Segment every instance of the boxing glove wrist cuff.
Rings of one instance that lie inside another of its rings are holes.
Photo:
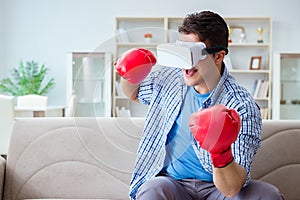
[[[233,157],[231,150],[231,147],[230,149],[226,151],[221,153],[222,154],[211,154],[211,158],[213,166],[217,168],[221,168],[225,167],[230,163],[232,162],[234,158]]]

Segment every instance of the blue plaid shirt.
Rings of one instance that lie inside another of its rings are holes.
[[[130,198],[135,200],[137,191],[142,184],[156,175],[163,169],[166,153],[165,147],[167,136],[179,114],[187,88],[183,80],[183,75],[181,69],[166,67],[160,69],[149,74],[145,80],[141,83],[138,95],[139,102],[149,105],[149,110],[146,117],[145,125],[137,153],[137,157],[132,177],[130,188]],[[261,141],[260,136],[262,125],[259,106],[256,103],[248,91],[237,83],[234,78],[230,75],[225,66],[223,66],[224,70],[218,85],[212,90],[210,96],[203,103],[203,109],[216,104],[222,104],[237,111],[241,117],[242,123],[240,132],[236,142],[232,144],[232,149],[235,161],[246,169],[247,173],[247,180],[245,184],[246,186],[250,179],[250,169],[253,157],[258,149]],[[198,143],[194,140],[193,147],[197,156],[203,167],[207,172],[212,173],[212,166],[209,153],[200,147]]]

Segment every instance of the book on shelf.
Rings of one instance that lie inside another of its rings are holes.
[[[119,117],[127,117],[127,118],[131,117],[131,115],[130,110],[124,107],[118,108],[120,107],[116,106],[116,116]]]
[[[269,81],[267,80],[255,80],[253,87],[252,94],[253,97],[256,98],[266,98],[268,97],[269,85]]]
[[[265,80],[263,84],[262,93],[259,95],[263,98],[267,98],[268,97],[269,87],[269,81],[267,80]]]
[[[260,80],[255,80],[253,86],[253,88],[251,94],[255,99],[257,97],[258,89],[260,84]]]

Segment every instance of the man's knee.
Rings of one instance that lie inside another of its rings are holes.
[[[257,180],[254,180],[250,181],[249,185],[242,189],[239,195],[239,199],[254,199],[255,196],[255,199],[272,200],[280,200],[284,199],[283,196],[278,189],[278,188],[273,185],[262,181]]]
[[[141,198],[142,199],[151,199],[167,199],[168,196],[170,192],[176,190],[176,186],[174,184],[169,178],[160,176],[158,177],[152,178],[152,179],[144,183],[139,189],[137,193],[137,199]]]

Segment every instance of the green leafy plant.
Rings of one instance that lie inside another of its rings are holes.
[[[23,61],[20,61],[19,64],[18,68],[13,68],[12,72],[11,73],[12,78],[5,78],[0,81],[0,90],[3,92],[9,93],[13,95],[14,96],[19,96],[23,95],[32,94],[44,95],[48,93],[53,87],[54,89],[55,83],[54,78],[52,78],[45,84],[43,84],[44,79],[47,74],[48,70],[49,69],[44,66],[46,65],[41,65],[43,66],[39,67],[38,63],[34,61],[27,61],[25,65],[24,65]]]

